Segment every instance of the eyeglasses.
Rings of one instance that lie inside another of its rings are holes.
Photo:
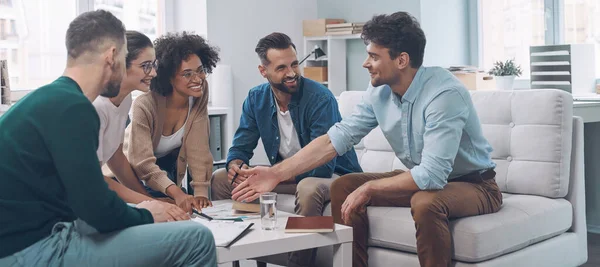
[[[147,62],[142,63],[139,65],[142,69],[145,74],[147,75],[154,69],[156,70],[158,66],[156,65],[158,64],[156,58],[154,61],[150,62],[149,61]]]
[[[182,73],[181,76],[188,80],[189,81],[193,80],[196,76],[200,77],[202,79],[207,79],[205,78],[209,76],[209,74],[207,70],[204,66],[200,66],[196,71],[189,70]]]

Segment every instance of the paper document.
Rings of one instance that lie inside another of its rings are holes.
[[[202,210],[203,213],[217,220],[223,220],[240,219],[244,220],[249,219],[256,219],[260,218],[260,215],[256,213],[248,213],[236,211],[232,209],[233,203],[223,203],[225,204],[216,205],[212,207],[204,208]]]
[[[219,247],[228,247],[244,235],[254,224],[250,222],[241,222],[225,221],[215,220],[209,221],[204,219],[198,218],[193,218],[192,221],[199,223],[203,225],[209,229],[212,233],[214,237],[216,246]]]

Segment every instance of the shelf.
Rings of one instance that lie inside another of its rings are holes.
[[[219,107],[209,106],[208,109],[208,114],[209,116],[222,115],[226,115],[230,114],[231,110],[230,108],[224,107]]]
[[[312,36],[304,37],[306,41],[324,41],[328,40],[345,39],[360,39],[361,34],[354,34],[352,35],[336,35],[316,36]]]

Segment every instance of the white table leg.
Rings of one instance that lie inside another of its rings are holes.
[[[352,242],[347,242],[349,243],[345,243],[334,245],[333,248],[333,267],[343,267],[352,266]]]

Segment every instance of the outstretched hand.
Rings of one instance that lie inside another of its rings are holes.
[[[272,191],[280,182],[280,178],[275,173],[272,168],[260,166],[248,169],[239,169],[239,175],[249,177],[233,189],[232,194],[232,199],[236,201],[245,202],[251,202],[255,200],[263,193]]]

